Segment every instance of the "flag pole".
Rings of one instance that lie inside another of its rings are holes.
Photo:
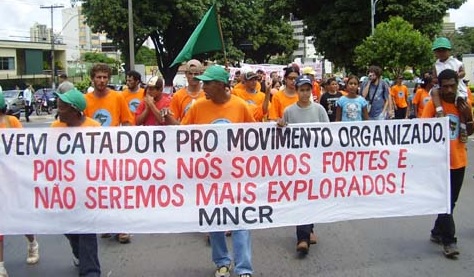
[[[221,24],[220,15],[218,11],[217,14],[217,19],[218,27],[222,44],[223,51],[224,57],[225,66],[227,67],[228,65],[227,57],[226,52],[225,44],[224,42],[222,28]]]

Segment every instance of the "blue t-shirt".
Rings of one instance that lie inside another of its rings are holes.
[[[367,106],[367,102],[363,97],[359,96],[355,98],[349,98],[346,96],[341,96],[336,103],[337,106],[341,108],[341,121],[361,121],[363,120],[362,113],[362,109]]]
[[[382,112],[385,105],[385,101],[389,100],[389,89],[387,83],[383,80],[379,80],[379,83],[376,85],[372,83],[370,84],[368,94],[366,100],[371,106],[369,113],[369,118],[374,119],[379,118]],[[362,84],[361,88],[363,89],[366,85],[367,81]]]

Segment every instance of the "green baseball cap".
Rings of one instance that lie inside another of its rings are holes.
[[[215,81],[222,82],[226,84],[228,84],[230,75],[225,69],[220,66],[214,65],[207,68],[202,75],[200,75],[193,78],[204,81]]]
[[[452,47],[451,43],[449,39],[445,37],[437,37],[433,43],[432,47],[432,51],[439,49],[443,49],[442,48],[450,50]]]
[[[75,88],[63,93],[55,93],[59,98],[62,101],[69,104],[76,109],[81,112],[85,110],[86,106],[86,101],[84,95],[80,91]]]
[[[6,105],[4,95],[3,97],[3,93],[0,92],[0,109],[6,108],[5,107]]]

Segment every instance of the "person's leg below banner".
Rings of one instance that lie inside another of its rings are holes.
[[[79,276],[90,277],[101,277],[101,271],[99,259],[98,254],[98,247],[97,238],[96,234],[79,234]]]

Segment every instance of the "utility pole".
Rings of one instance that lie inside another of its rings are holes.
[[[129,42],[129,52],[130,70],[134,70],[135,68],[135,59],[134,54],[135,56],[134,49],[134,35],[133,16],[133,11],[132,0],[128,0],[128,14]]]
[[[53,28],[54,27],[53,23],[54,13],[54,9],[59,8],[64,8],[64,5],[60,5],[54,4],[56,5],[47,6],[41,5],[40,8],[43,9],[50,9],[51,17],[51,65],[51,76],[52,88],[55,89],[55,63],[54,44],[55,42]]]
[[[379,0],[370,0],[371,2],[371,35],[375,34],[374,33],[375,25],[375,19],[374,19],[376,11],[376,4],[377,4]]]

